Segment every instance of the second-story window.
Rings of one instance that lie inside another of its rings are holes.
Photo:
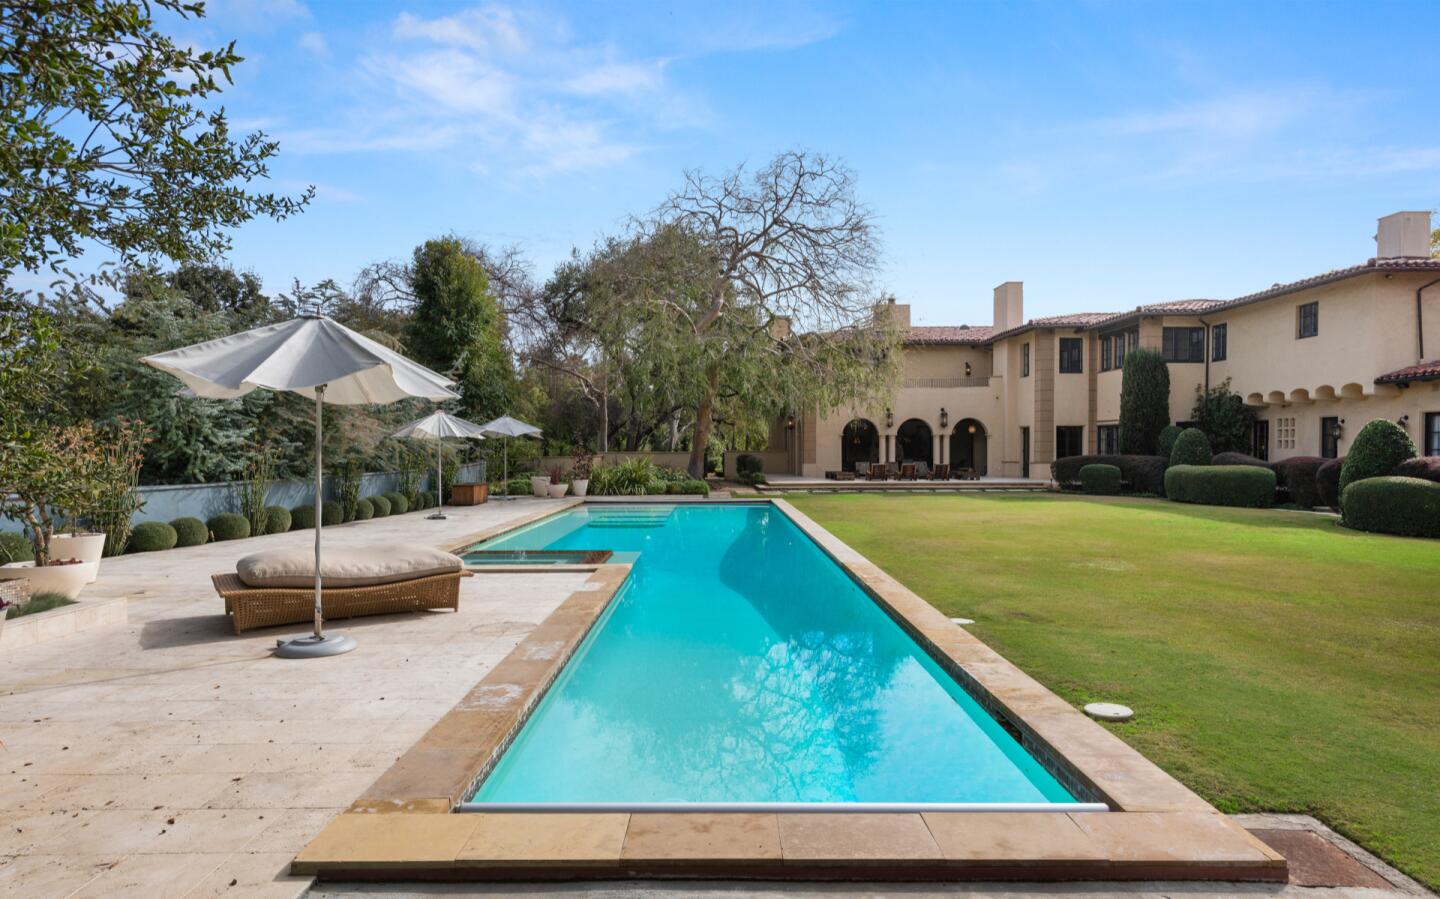
[[[1212,327],[1212,361],[1223,361],[1227,359],[1227,344],[1228,330],[1226,324],[1217,324]]]
[[[1112,369],[1112,343],[1110,337],[1106,336],[1100,338],[1101,366],[1101,371],[1108,371]]]
[[[1021,361],[1022,365],[1021,377],[1028,377],[1030,373],[1030,345],[1029,342],[1022,344],[1022,357]]]
[[[1126,360],[1127,350],[1126,336],[1123,332],[1113,336],[1114,348],[1114,367],[1118,369],[1123,369]]]
[[[1162,333],[1162,354],[1164,361],[1177,363],[1204,362],[1204,327],[1187,327],[1179,328],[1165,327]]]
[[[1083,373],[1083,354],[1084,342],[1083,338],[1060,338],[1059,345],[1060,352],[1059,369],[1060,373]]]
[[[1318,301],[1297,306],[1297,339],[1313,337],[1318,335]]]

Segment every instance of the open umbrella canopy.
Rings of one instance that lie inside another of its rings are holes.
[[[442,411],[437,411],[430,415],[409,423],[394,433],[394,437],[441,440],[446,439],[485,439],[484,427]]]
[[[259,387],[293,392],[314,398],[315,388],[324,385],[323,401],[334,404],[383,404],[414,397],[439,401],[458,397],[451,380],[322,315],[311,315],[143,358],[143,362],[178,377],[196,396],[217,399],[237,398]]]
[[[508,416],[502,416],[480,426],[487,436],[505,437],[540,436],[543,432],[538,428]]]

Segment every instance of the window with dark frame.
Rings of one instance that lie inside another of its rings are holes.
[[[1226,324],[1217,324],[1212,327],[1212,361],[1225,361],[1227,358],[1227,344],[1228,330]]]
[[[1056,426],[1056,446],[1055,455],[1057,459],[1083,454],[1083,426]]]
[[[1022,344],[1022,370],[1021,374],[1022,378],[1030,376],[1030,345],[1029,342]]]
[[[1440,412],[1425,413],[1424,454],[1428,456],[1440,456]]]
[[[1107,336],[1100,339],[1101,367],[1101,371],[1109,371],[1112,367],[1112,346],[1110,338]]]
[[[1269,422],[1265,420],[1258,420],[1254,422],[1251,434],[1251,455],[1262,460],[1268,460],[1269,446]]]
[[[1059,372],[1064,373],[1083,373],[1083,353],[1084,343],[1083,338],[1060,338],[1060,349]]]
[[[1113,336],[1114,346],[1114,366],[1118,369],[1123,369],[1127,353],[1127,339],[1126,334],[1122,333]]]
[[[1321,417],[1321,457],[1329,459],[1338,458],[1339,422],[1339,417]]]
[[[1097,426],[1097,452],[1101,454],[1114,454],[1118,453],[1119,424]]]
[[[1318,335],[1318,301],[1304,304],[1297,307],[1297,339],[1314,337]]]
[[[1162,334],[1162,357],[1166,363],[1188,363],[1204,361],[1204,327],[1164,327]]]

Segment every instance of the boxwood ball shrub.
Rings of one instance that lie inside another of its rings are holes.
[[[1272,469],[1244,466],[1172,465],[1165,473],[1166,497],[1178,502],[1244,507],[1267,508],[1273,506],[1276,487],[1276,475]]]
[[[737,475],[752,474],[762,473],[763,469],[763,461],[756,455],[745,453],[738,456],[736,460],[736,469]]]
[[[283,533],[290,530],[292,516],[288,509],[278,506],[265,506],[266,522],[265,534],[272,534]]]
[[[1170,466],[1181,465],[1203,466],[1212,464],[1212,452],[1208,437],[1198,428],[1186,428],[1176,439],[1169,458]]]
[[[212,517],[207,521],[207,525],[215,541],[221,541],[246,538],[250,536],[251,530],[249,519],[243,515],[236,513],[223,513]]]
[[[1418,478],[1394,476],[1380,476],[1357,481],[1344,488],[1342,525],[1360,530],[1406,536],[1440,538],[1440,483]]]
[[[1078,476],[1084,493],[1091,495],[1115,495],[1120,492],[1121,484],[1121,470],[1118,466],[1101,463],[1093,463],[1083,466],[1080,470]]]
[[[34,560],[33,547],[30,541],[20,534],[6,532],[0,534],[0,564],[7,564],[15,562],[25,562]]]
[[[1440,482],[1440,456],[1425,456],[1406,460],[1398,465],[1390,473],[1395,476],[1418,478],[1435,482]]]
[[[389,500],[383,495],[376,495],[369,498],[374,510],[374,517],[377,518],[387,517],[391,512],[391,506]]]
[[[327,527],[342,524],[344,523],[344,514],[342,504],[335,500],[325,500],[322,504],[322,525]]]
[[[209,530],[205,523],[196,517],[181,517],[170,522],[170,526],[174,529],[177,535],[176,546],[183,547],[202,545],[209,541]]]
[[[291,508],[291,530],[297,530],[314,528],[316,521],[314,506],[306,504]]]
[[[151,521],[135,525],[131,533],[127,547],[128,553],[137,553],[167,550],[176,547],[178,537],[176,529],[167,523]]]
[[[391,491],[384,494],[385,498],[390,502],[390,514],[394,515],[403,514],[409,511],[409,503],[404,495],[396,491]]]
[[[1360,431],[1350,446],[1342,466],[1339,485],[1341,494],[1342,506],[1346,487],[1363,479],[1388,475],[1397,465],[1417,455],[1415,445],[1406,431],[1394,422],[1387,419],[1376,419],[1367,423]]]
[[[1176,441],[1183,431],[1178,425],[1170,424],[1164,427],[1160,433],[1158,440],[1157,454],[1169,458],[1173,450]]]
[[[1323,465],[1330,461],[1321,457],[1305,456],[1295,456],[1280,461],[1271,466],[1276,473],[1278,483],[1287,493],[1291,502],[1303,508],[1312,508],[1327,504],[1321,494],[1318,484],[1318,472]]]
[[[1334,459],[1329,459],[1316,470],[1316,488],[1322,499],[1323,504],[1336,512],[1340,512],[1340,496],[1339,479],[1345,456]]]
[[[373,503],[367,498],[361,498],[356,501],[356,520],[368,520],[374,517],[375,511]]]

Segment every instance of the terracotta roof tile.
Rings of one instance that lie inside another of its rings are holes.
[[[1362,264],[1334,270],[1288,283],[1278,283],[1264,290],[1233,299],[1223,304],[1224,308],[1240,306],[1292,292],[1341,280],[1358,275],[1375,272],[1405,271],[1432,271],[1440,273],[1440,259],[1412,257],[1371,259]]]
[[[1374,380],[1376,384],[1385,384],[1440,379],[1440,359],[1436,359],[1403,368],[1381,375]]]
[[[911,327],[905,339],[906,344],[975,344],[988,342],[994,335],[995,329],[989,326],[962,326],[917,326]]]

